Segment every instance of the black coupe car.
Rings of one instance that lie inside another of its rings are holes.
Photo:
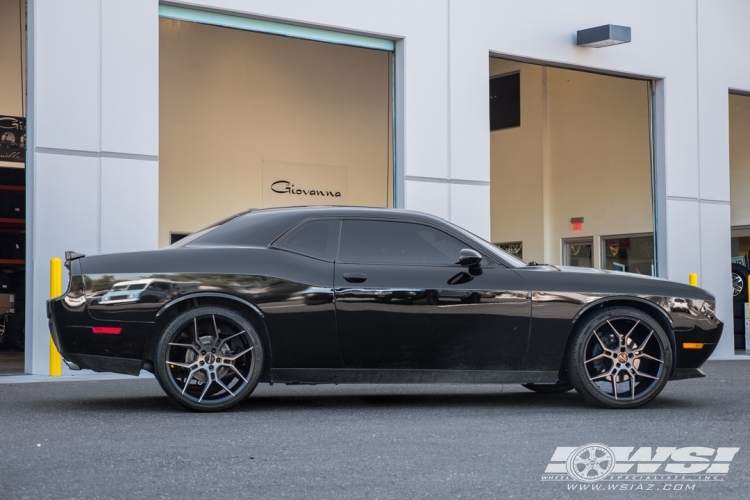
[[[459,227],[431,215],[406,210],[335,207],[304,207],[248,211],[206,228],[163,250],[92,256],[66,252],[66,267],[70,270],[69,290],[47,303],[52,337],[69,367],[137,375],[142,368],[154,373],[167,395],[187,408],[206,411],[224,410],[247,398],[259,382],[296,384],[353,383],[471,383],[520,384],[539,393],[561,393],[575,388],[588,402],[610,408],[631,408],[652,400],[669,380],[702,377],[701,367],[717,345],[723,325],[715,315],[715,298],[700,288],[627,273],[524,263]]]

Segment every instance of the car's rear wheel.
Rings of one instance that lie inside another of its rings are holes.
[[[533,383],[523,384],[523,387],[538,393],[543,394],[562,394],[574,389],[574,387],[568,382],[559,382],[561,383],[547,384]]]
[[[637,309],[628,307],[617,307],[604,310],[584,320],[575,331],[569,351],[568,370],[572,385],[589,403],[608,408],[632,408],[645,404],[660,393],[671,374],[673,354],[669,338],[657,321],[647,314]]]
[[[256,387],[261,373],[264,356],[262,343],[252,323],[246,318],[234,311],[223,307],[204,306],[186,311],[178,316],[166,327],[157,344],[155,356],[155,374],[162,388],[170,398],[187,408],[200,411],[220,411],[230,408],[248,397]]]

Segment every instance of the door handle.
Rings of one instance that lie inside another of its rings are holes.
[[[366,274],[354,273],[345,273],[343,276],[346,281],[352,283],[362,283],[366,281],[367,280],[367,276]]]

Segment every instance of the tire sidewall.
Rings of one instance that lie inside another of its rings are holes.
[[[584,320],[577,328],[572,339],[568,362],[568,372],[573,386],[589,403],[606,408],[634,408],[647,403],[656,397],[663,389],[671,375],[673,364],[673,351],[669,336],[655,319],[651,316],[638,309],[627,307],[613,307],[595,314]],[[589,381],[589,377],[584,364],[587,340],[592,329],[607,319],[622,316],[630,316],[640,320],[654,330],[654,337],[659,341],[664,357],[664,361],[660,379],[650,388],[646,394],[639,396],[634,400],[615,400],[604,395]]]
[[[154,358],[155,362],[154,375],[164,391],[172,400],[188,409],[207,412],[216,411],[221,411],[231,408],[245,399],[253,392],[257,385],[261,375],[265,358],[262,343],[255,327],[252,322],[235,311],[227,308],[216,306],[200,306],[184,312],[173,319],[162,332],[156,345]],[[225,316],[242,327],[248,334],[252,342],[255,355],[253,370],[249,375],[248,382],[244,388],[229,399],[220,403],[199,403],[183,396],[172,382],[166,366],[166,358],[170,340],[174,334],[195,317],[208,315]]]
[[[747,302],[748,298],[748,294],[747,290],[748,284],[748,269],[741,265],[742,264],[732,263],[732,275],[737,274],[742,280],[743,288],[742,292],[737,295],[734,295],[734,291],[732,289],[733,295],[733,301],[736,302],[743,303]]]

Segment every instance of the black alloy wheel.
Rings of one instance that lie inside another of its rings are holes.
[[[264,355],[262,343],[251,322],[233,310],[214,306],[202,306],[185,312],[176,317],[166,328],[158,341],[155,358],[155,374],[162,388],[169,397],[184,407],[199,411],[222,411],[234,406],[249,396],[257,385],[262,369]]]
[[[570,391],[575,388],[568,382],[560,382],[551,384],[533,383],[523,384],[523,388],[524,387],[540,394],[562,394]]]
[[[747,289],[748,281],[748,269],[740,264],[732,263],[732,287],[733,301],[737,303],[744,303],[748,302],[748,293]]]
[[[672,371],[673,353],[669,338],[659,323],[647,314],[637,309],[628,307],[617,307],[604,310],[586,319],[576,328],[569,351],[568,372],[573,386],[589,403],[607,408],[632,408],[643,405],[658,395],[665,385]]]

